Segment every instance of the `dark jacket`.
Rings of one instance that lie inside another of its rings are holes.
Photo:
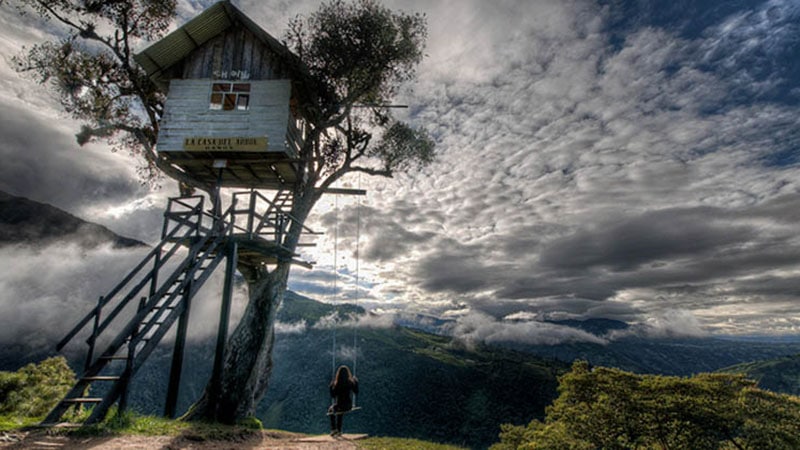
[[[352,399],[351,394],[358,394],[358,380],[354,376],[351,383],[349,380],[338,384],[334,387],[334,383],[331,383],[329,387],[331,397],[335,399],[333,407],[335,411],[348,411],[352,409]]]

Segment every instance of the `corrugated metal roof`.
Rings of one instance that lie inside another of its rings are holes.
[[[133,57],[137,63],[143,67],[150,77],[157,81],[164,81],[159,79],[164,71],[188,56],[191,52],[219,34],[223,32],[237,21],[241,23],[279,54],[284,57],[296,57],[281,43],[261,28],[235,7],[227,0],[223,0],[208,8],[199,15],[146,49]]]

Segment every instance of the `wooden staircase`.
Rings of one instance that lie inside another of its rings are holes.
[[[236,263],[250,257],[255,264],[264,264],[285,258],[310,268],[310,263],[295,260],[296,255],[282,245],[288,225],[294,220],[290,213],[293,197],[291,191],[278,191],[271,200],[256,190],[233,194],[231,207],[221,214],[203,210],[204,197],[196,196],[170,199],[165,216],[161,242],[116,286],[105,296],[100,297],[97,304],[56,346],[59,351],[91,323],[91,332],[86,341],[88,350],[83,374],[69,392],[45,418],[41,425],[54,425],[63,421],[71,407],[79,405],[94,405],[85,423],[89,424],[101,421],[115,402],[119,401],[119,411],[126,409],[129,382],[175,322],[179,322],[167,395],[166,415],[173,415],[177,396],[187,320],[191,300],[222,261],[229,257],[225,283],[230,284]],[[305,234],[318,234],[304,227]],[[98,347],[103,350],[95,357]]]
[[[85,423],[95,423],[103,419],[112,405],[120,399],[120,409],[124,409],[127,399],[127,388],[130,380],[171,327],[185,311],[190,300],[203,285],[226,255],[222,249],[230,224],[223,216],[211,230],[202,226],[202,196],[198,204],[190,207],[188,213],[177,213],[172,218],[177,223],[170,231],[165,230],[162,241],[108,294],[100,298],[97,305],[56,347],[60,351],[88,322],[93,322],[92,332],[86,342],[89,346],[84,373],[73,387],[43,421],[43,425],[51,425],[60,422],[70,407],[77,405],[95,405]],[[94,352],[99,339],[121,325],[121,328],[95,359]],[[181,246],[188,241],[192,243],[182,261],[175,267],[169,264]],[[139,298],[133,317],[122,324],[120,315],[135,298]],[[147,273],[143,273],[146,266],[152,262],[152,268]],[[159,285],[159,275],[167,277]],[[100,313],[112,309],[105,317]],[[149,286],[149,293],[142,294]]]

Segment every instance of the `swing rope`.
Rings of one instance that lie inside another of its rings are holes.
[[[356,237],[355,260],[355,305],[356,315],[358,312],[360,294],[359,271],[360,257],[359,253],[360,249],[361,208],[361,200],[358,196],[357,203],[356,214],[357,218]],[[353,362],[353,376],[357,376],[358,346],[358,324],[354,322],[353,329],[353,347],[354,351]],[[355,410],[356,406],[357,394],[353,393],[353,407]],[[358,177],[358,188],[361,189],[361,175],[359,172]]]
[[[332,368],[332,374],[331,378],[335,380],[336,372],[336,355],[337,351],[336,344],[336,332],[337,326],[335,321],[338,317],[338,287],[337,283],[338,279],[338,203],[338,194],[335,195],[334,212],[334,220],[335,224],[334,229],[334,261],[333,265],[334,269],[333,286],[333,297],[334,309],[337,313],[334,317],[334,322],[332,328],[332,358],[331,362]]]
[[[339,195],[336,194],[334,204],[334,266],[333,289],[333,301],[337,314],[334,320],[338,319],[339,300],[338,281],[339,274],[338,263],[339,218],[338,216],[339,210]],[[357,207],[356,214],[357,218],[356,237],[355,260],[355,309],[358,310],[360,295],[360,243],[361,221],[361,199],[359,198],[357,202]],[[337,367],[336,362],[337,346],[337,329],[338,325],[335,321],[332,327],[332,354],[331,365],[332,379],[335,379]],[[352,373],[354,377],[357,376],[358,353],[358,328],[357,323],[353,323],[353,368]],[[356,405],[357,396],[353,394],[353,410],[360,409]],[[359,173],[358,185],[360,190],[361,184],[361,177]]]

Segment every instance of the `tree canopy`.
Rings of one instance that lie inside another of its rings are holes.
[[[434,143],[426,133],[392,117],[391,102],[402,84],[414,78],[416,67],[422,59],[427,32],[425,15],[391,11],[373,0],[358,0],[350,3],[334,0],[320,6],[317,11],[307,16],[298,16],[291,21],[286,36],[288,44],[307,70],[315,91],[315,103],[308,111],[312,125],[322,134],[316,147],[306,155],[307,159],[321,163],[311,165],[311,180],[320,180],[320,188],[328,187],[348,172],[362,172],[372,175],[392,176],[395,171],[406,171],[429,164],[434,158]],[[365,163],[371,156],[377,163]]]
[[[575,362],[571,371],[560,378],[559,397],[547,410],[545,422],[535,420],[526,426],[503,425],[500,443],[493,446],[493,450],[525,449],[702,449],[800,449],[800,398],[768,392],[757,388],[754,382],[739,375],[721,374],[701,374],[686,378],[669,376],[639,375],[603,367],[590,368],[587,362]]]

